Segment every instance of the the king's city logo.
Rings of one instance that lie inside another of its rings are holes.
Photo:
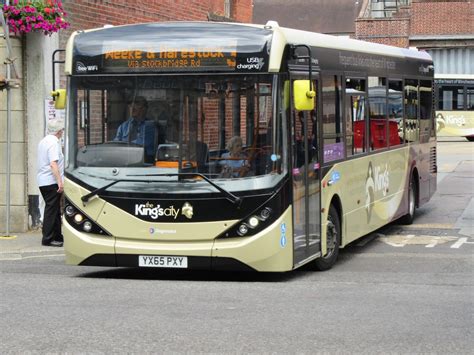
[[[135,208],[134,213],[137,216],[144,216],[156,220],[162,217],[170,217],[176,220],[180,213],[188,219],[193,219],[193,206],[189,202],[185,202],[181,209],[179,208],[175,208],[174,205],[166,207],[167,208],[163,207],[159,204],[155,204],[148,202],[141,204],[135,204]]]
[[[155,220],[162,216],[169,217],[176,219],[178,216],[180,209],[175,209],[174,205],[166,208],[161,207],[159,204],[155,205],[149,202],[144,203],[146,204],[135,204],[135,216],[147,216]]]

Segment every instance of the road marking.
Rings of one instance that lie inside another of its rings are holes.
[[[425,247],[432,248],[438,245],[447,243],[453,241],[458,240],[458,237],[448,236],[423,236],[425,235],[416,236],[412,234],[407,235],[395,235],[383,236],[377,239],[384,243],[394,247],[403,247],[407,245],[425,245]]]
[[[437,224],[419,224],[405,225],[404,224],[403,229],[452,229],[454,228],[454,224],[450,223],[439,223]]]
[[[469,239],[466,237],[460,237],[451,247],[451,248],[455,248],[457,249],[463,245],[464,244],[474,244],[474,242],[470,242],[466,241]]]
[[[2,235],[1,237],[0,235],[0,239],[5,240],[9,240],[17,238],[17,236],[15,235]]]

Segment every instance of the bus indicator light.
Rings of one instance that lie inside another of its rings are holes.
[[[86,232],[90,232],[92,229],[92,223],[89,221],[85,221],[83,225],[83,230]]]
[[[73,206],[69,205],[65,208],[66,215],[67,214],[70,218],[74,213],[75,211]]]
[[[238,231],[241,236],[245,235],[248,231],[248,227],[244,224],[242,224],[241,226],[240,224]]]
[[[267,207],[265,208],[260,212],[260,216],[262,220],[264,220],[268,219],[271,213],[271,209]]]

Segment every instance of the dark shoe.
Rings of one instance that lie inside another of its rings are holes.
[[[48,243],[42,243],[42,245],[46,246],[61,247],[63,246],[63,242],[53,240],[52,242]]]

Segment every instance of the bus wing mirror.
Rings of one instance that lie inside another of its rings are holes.
[[[55,108],[58,109],[64,109],[66,104],[66,90],[64,89],[57,89],[59,90],[52,91],[52,93],[51,94],[55,102]]]
[[[316,94],[312,87],[312,83],[308,80],[295,80],[293,83],[293,97],[294,101],[295,109],[299,111],[306,111],[314,109],[314,99]]]

